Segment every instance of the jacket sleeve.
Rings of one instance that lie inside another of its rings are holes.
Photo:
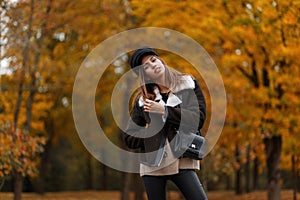
[[[145,135],[146,121],[143,114],[142,107],[139,107],[138,102],[136,102],[131,113],[131,119],[129,119],[127,127],[123,134],[123,138],[125,143],[127,147],[132,149],[143,148],[143,136]]]
[[[182,98],[182,102],[180,106],[174,107],[167,106],[167,115],[166,122],[167,122],[181,128],[189,130],[195,131],[194,129],[200,130],[202,128],[206,118],[206,102],[198,82],[194,79],[195,85],[195,86],[194,90],[192,90],[188,89],[182,92],[183,97]]]

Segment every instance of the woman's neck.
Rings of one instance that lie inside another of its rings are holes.
[[[158,85],[159,87],[160,93],[168,93],[170,91],[169,88],[165,87],[167,86],[162,85]]]
[[[165,93],[167,93],[169,90],[169,88],[167,88],[166,79],[165,81],[165,76],[161,76],[160,78],[156,80],[157,85],[159,86],[160,92]]]

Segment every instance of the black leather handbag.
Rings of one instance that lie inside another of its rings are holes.
[[[205,151],[205,145],[206,141],[204,137],[203,136],[202,137],[200,132],[196,133],[192,133],[192,132],[185,133],[181,131],[178,131],[177,134],[174,139],[174,152],[175,156],[180,157],[185,157],[197,160],[201,160],[203,158]]]

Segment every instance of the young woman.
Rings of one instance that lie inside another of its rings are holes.
[[[130,66],[139,77],[141,85],[132,107],[131,117],[124,135],[124,141],[129,148],[136,149],[140,149],[143,153],[141,158],[140,171],[149,200],[166,200],[166,185],[167,181],[172,181],[179,189],[187,200],[203,200],[207,198],[201,183],[198,178],[195,170],[200,169],[200,165],[199,161],[183,157],[178,157],[174,155],[172,144],[172,140],[178,133],[179,128],[184,129],[200,130],[204,123],[206,116],[206,105],[204,97],[197,81],[189,75],[181,73],[167,67],[165,63],[152,48],[146,46],[138,49],[134,52],[130,59]]]

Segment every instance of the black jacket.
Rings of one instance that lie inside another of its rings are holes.
[[[129,120],[127,128],[124,134],[124,141],[127,146],[132,149],[140,149],[142,153],[141,162],[149,166],[158,166],[163,156],[163,149],[165,142],[163,134],[165,134],[169,142],[173,139],[178,130],[194,131],[195,132],[201,129],[205,121],[206,115],[206,105],[204,96],[197,81],[192,79],[190,76],[184,76],[181,84],[177,86],[174,92],[170,94],[167,102],[165,106],[167,115],[164,119],[161,114],[151,114],[144,112],[142,98],[136,100],[136,101],[131,114],[131,120]],[[158,91],[156,98],[157,101],[161,100],[159,92]]]

